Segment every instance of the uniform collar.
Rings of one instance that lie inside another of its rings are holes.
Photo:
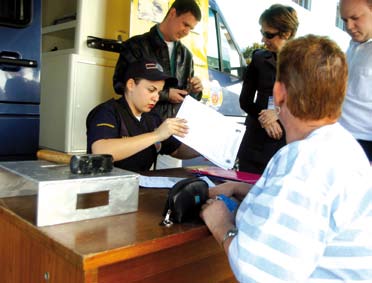
[[[119,102],[126,110],[130,116],[132,118],[136,120],[137,122],[138,120],[138,119],[132,112],[131,108],[130,108],[125,96],[124,94],[120,99],[119,97]],[[141,118],[143,114],[144,113],[142,113]]]

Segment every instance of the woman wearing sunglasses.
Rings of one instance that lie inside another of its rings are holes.
[[[273,98],[273,87],[276,76],[276,68],[277,54],[287,41],[295,36],[298,26],[298,20],[296,11],[292,7],[275,4],[264,11],[259,18],[259,22],[261,26],[262,41],[265,45],[265,49],[258,49],[253,52],[251,63],[248,66],[244,78],[243,86],[240,97],[240,107],[248,114],[245,122],[246,130],[238,153],[239,163],[239,170],[258,174],[262,173],[270,159],[278,149],[285,145],[285,139],[284,130],[278,119],[278,109],[274,109]]]

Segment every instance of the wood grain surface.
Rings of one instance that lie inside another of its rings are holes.
[[[137,212],[43,227],[35,227],[35,210],[37,203],[37,197],[0,198],[0,278],[2,283],[67,283],[83,283],[158,282],[180,282],[215,283],[236,282],[230,269],[226,256],[201,220],[167,227],[159,226],[168,191],[164,189],[140,189],[139,198],[139,208]],[[191,176],[185,168],[148,173],[153,175],[170,176]]]

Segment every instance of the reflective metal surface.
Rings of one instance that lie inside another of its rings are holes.
[[[135,173],[115,168],[109,173],[85,175],[77,175],[71,173],[68,165],[59,165],[45,161],[32,161],[6,162],[0,163],[0,198],[9,197],[31,195],[38,194],[37,213],[37,225],[40,226],[50,225],[118,214],[136,211],[138,206],[139,175]],[[82,208],[78,203],[78,198],[91,195],[94,193],[105,193],[108,197],[107,204],[99,206],[87,203],[86,208]]]

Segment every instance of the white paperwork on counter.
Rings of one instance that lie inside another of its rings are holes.
[[[197,151],[209,160],[218,166],[224,169],[231,169],[234,165],[238,150],[245,131],[245,126],[237,123],[213,109],[201,103],[189,96],[186,96],[177,114],[177,117],[186,119],[189,127],[189,132],[185,138],[175,137],[185,144],[189,146]]]
[[[139,186],[143,188],[171,188],[178,182],[186,178],[174,177],[170,177],[152,176],[148,176],[140,175],[139,178]],[[213,187],[216,185],[206,176],[201,176],[199,178],[207,182],[207,183],[209,187]]]

